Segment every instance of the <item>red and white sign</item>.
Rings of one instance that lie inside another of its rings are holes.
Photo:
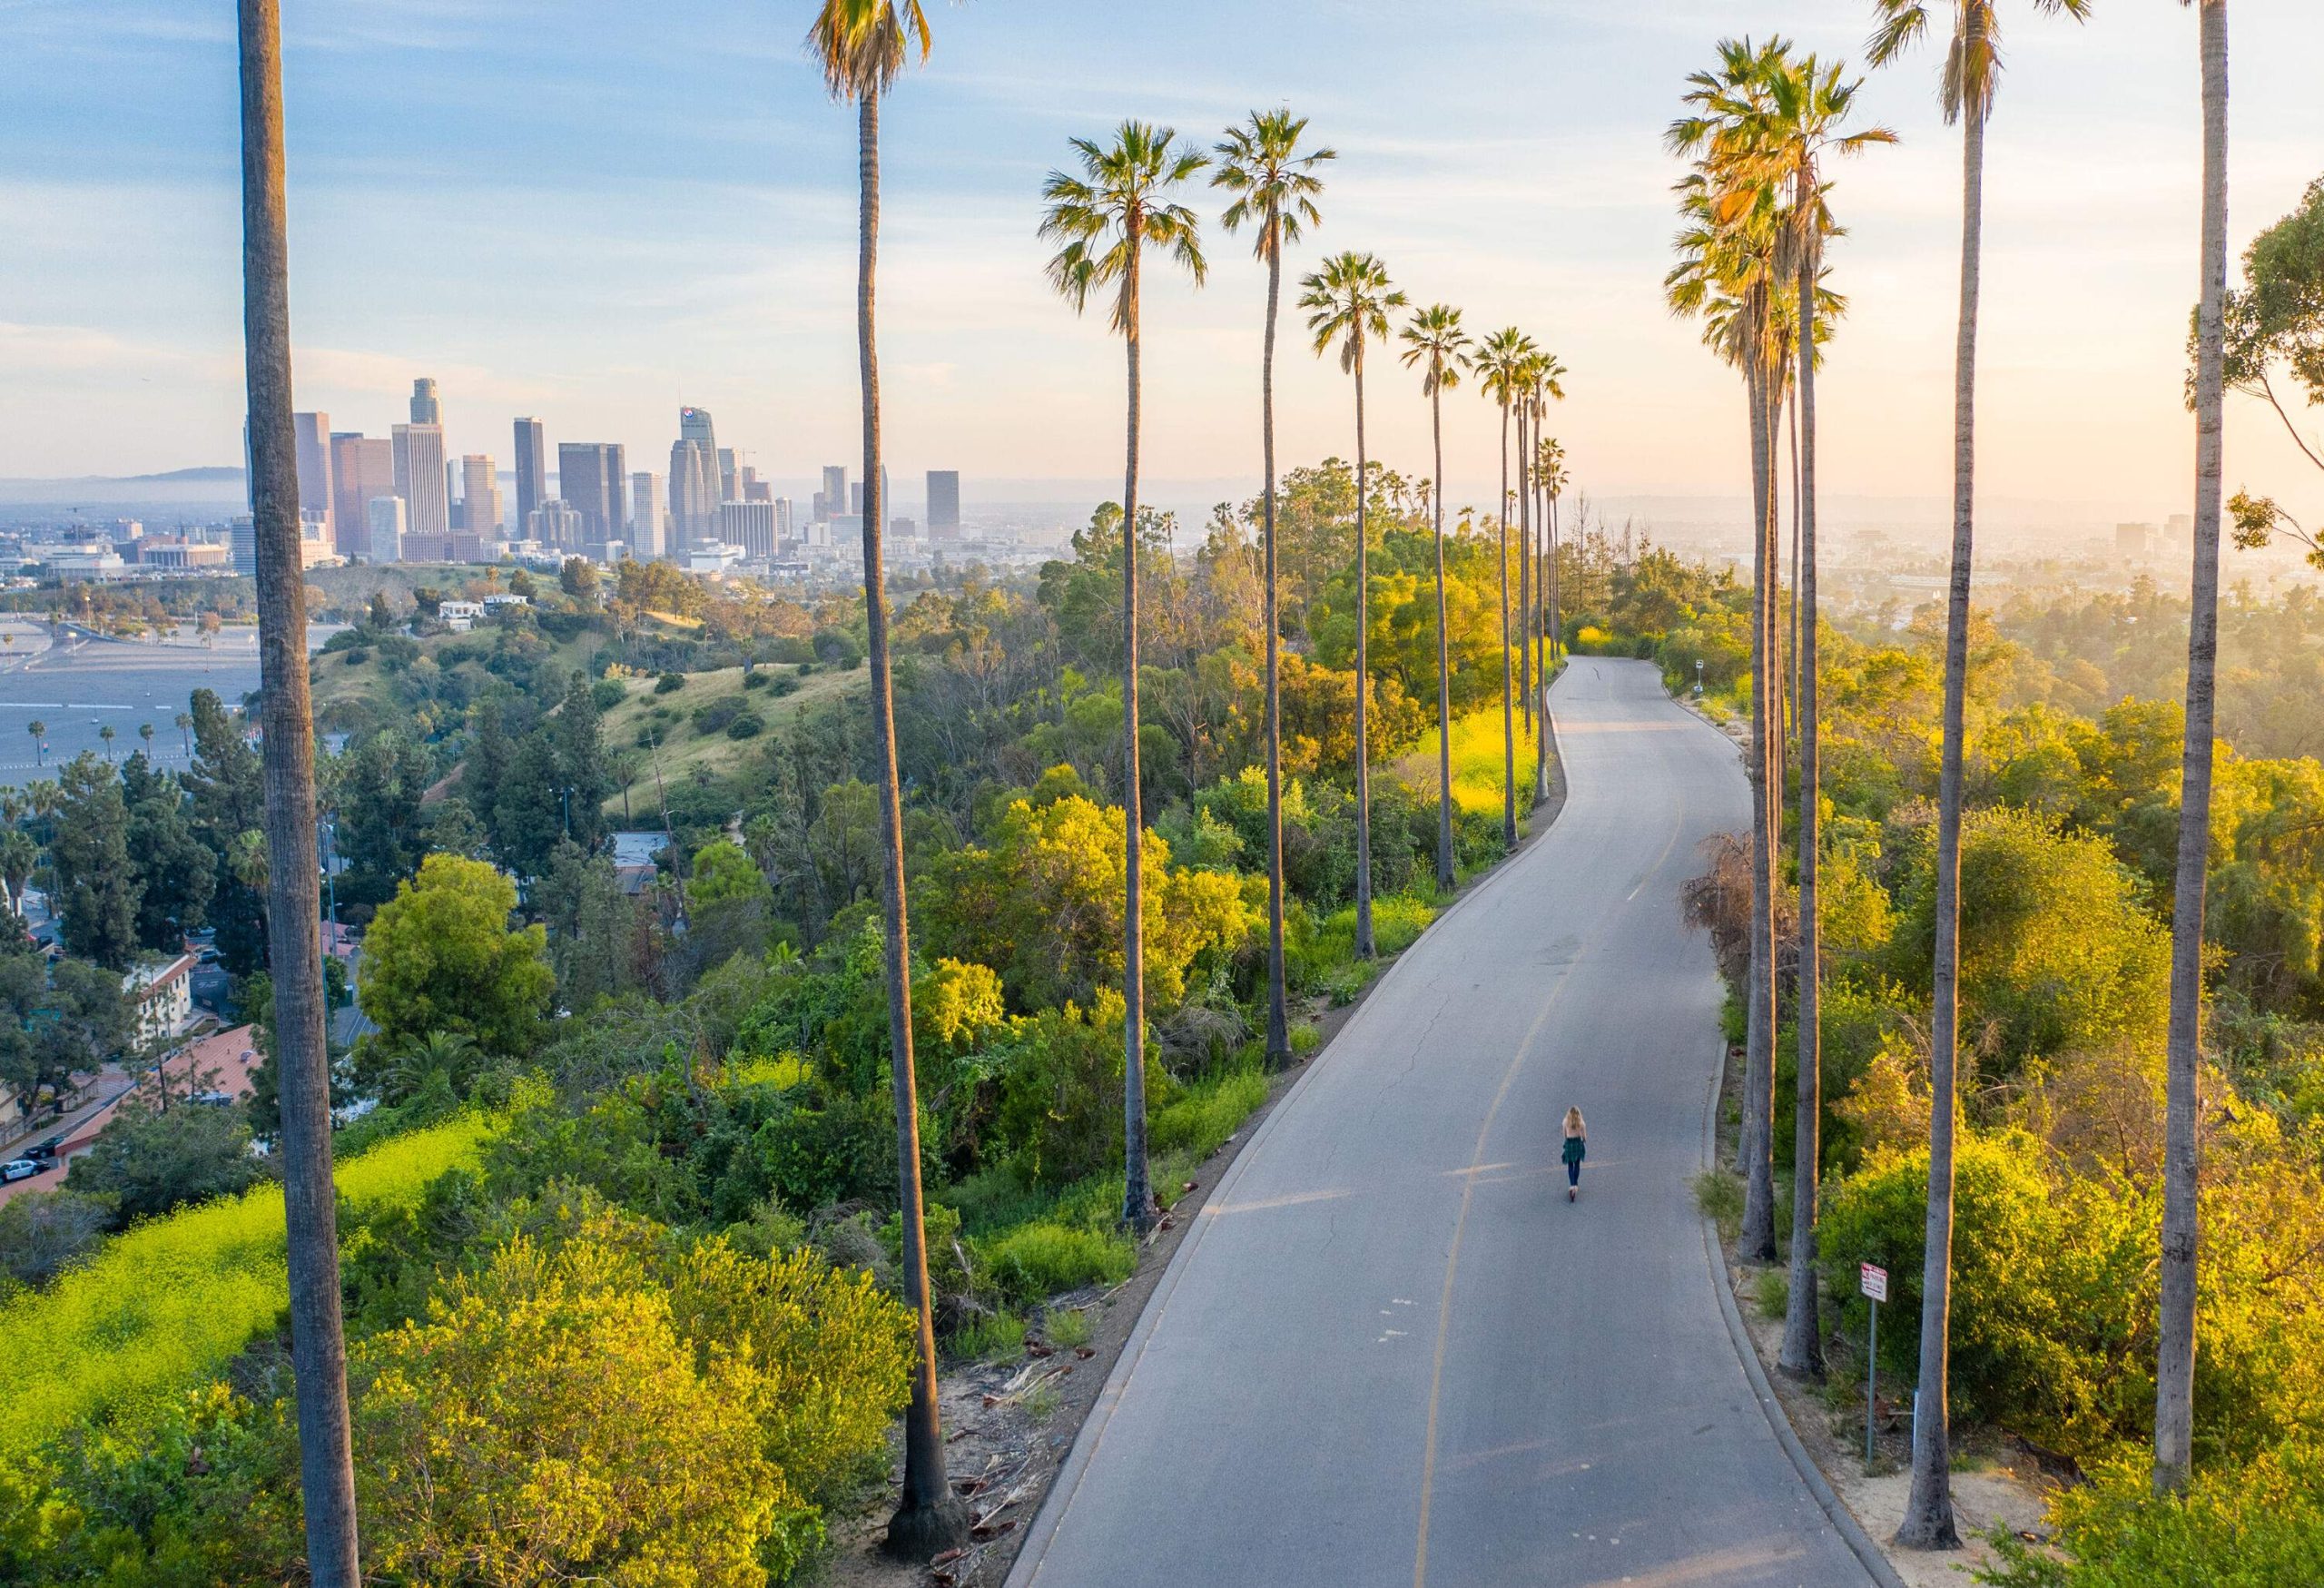
[[[1860,1266],[1860,1288],[1862,1294],[1876,1302],[1886,1302],[1888,1298],[1888,1274],[1886,1268],[1865,1263]]]

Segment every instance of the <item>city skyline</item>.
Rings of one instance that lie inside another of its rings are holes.
[[[1199,21],[1126,15],[1095,38],[1049,1],[947,14],[938,65],[907,76],[887,112],[889,453],[901,477],[957,458],[984,478],[1103,479],[1117,439],[1118,371],[1101,326],[1076,322],[1040,281],[1035,190],[1072,134],[1100,132],[1125,113],[1169,121],[1201,145],[1252,104],[1292,103],[1341,153],[1318,228],[1290,270],[1341,246],[1374,250],[1416,300],[1454,301],[1482,328],[1516,321],[1561,351],[1573,395],[1551,421],[1595,495],[1725,493],[1742,452],[1726,377],[1660,306],[1676,164],[1659,146],[1686,69],[1736,17],[1705,3],[1635,15],[1614,0],[1462,0],[1442,27],[1413,31],[1390,8],[1330,13],[1342,48],[1329,61],[1303,47],[1327,14],[1316,0],[1277,6],[1244,59],[1196,61]],[[657,459],[681,402],[717,409],[763,476],[793,480],[852,455],[852,129],[796,47],[797,18],[714,4],[702,19],[732,43],[704,84],[648,18],[588,4],[593,52],[528,35],[519,51],[468,52],[517,14],[492,0],[469,0],[390,40],[357,18],[295,16],[288,48],[298,405],[379,429],[421,367],[441,379],[448,457],[501,452],[517,412]],[[0,476],[144,472],[231,459],[238,370],[229,17],[191,22],[155,0],[130,0],[95,25],[51,0],[12,12],[29,70],[25,98],[0,113],[9,146],[41,174],[2,200],[23,243],[17,294],[0,335],[16,376],[0,394]],[[2187,425],[2179,400],[2190,244],[2156,215],[2194,212],[2190,16],[2171,6],[2111,16],[2105,29],[2013,17],[2009,94],[1993,127],[1980,485],[1995,497],[2113,501],[2146,513],[2181,506]],[[1837,171],[1854,234],[1842,243],[1853,311],[1829,356],[1825,478],[1835,493],[1935,496],[1944,491],[1957,140],[1938,124],[1926,62],[1869,76],[1864,105],[1906,143]],[[1149,312],[1149,468],[1156,478],[1256,479],[1257,267],[1211,223],[1209,289],[1158,291]],[[2324,13],[2280,6],[2243,18],[2244,95],[2233,148],[2232,246],[2287,210],[2316,170],[2298,73],[2324,50]],[[1345,383],[1292,335],[1279,362],[1282,457],[1295,462],[1348,450]],[[2290,443],[2264,413],[2230,402],[2229,474],[2260,486],[2289,477]],[[1860,62],[1870,12],[1859,0],[1797,0],[1784,16],[1800,44]],[[1398,370],[1374,394],[1374,456],[1410,469],[1423,458],[1425,410]],[[1453,404],[1447,436],[1455,498],[1488,499],[1494,433],[1482,405]],[[566,195],[592,182],[664,208],[655,241],[588,232]],[[1482,94],[1443,96],[1416,118],[1401,84],[1466,81],[1511,58],[1538,65],[1523,109]],[[614,60],[669,61],[668,82],[623,67],[624,92],[600,102]],[[1490,51],[1455,25],[1464,11],[1492,12]],[[467,93],[479,75],[558,93]],[[416,101],[444,111],[414,129],[403,111]]]

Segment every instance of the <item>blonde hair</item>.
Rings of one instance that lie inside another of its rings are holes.
[[[1578,1107],[1570,1107],[1566,1112],[1562,1128],[1569,1136],[1585,1133],[1586,1128],[1581,1112]]]

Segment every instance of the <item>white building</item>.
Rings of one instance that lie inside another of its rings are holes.
[[[438,616],[447,628],[454,632],[467,632],[486,615],[487,607],[483,602],[454,599],[445,599],[439,603]]]
[[[157,961],[135,966],[123,976],[123,993],[134,1005],[136,1023],[135,1037],[140,1045],[172,1039],[182,1033],[192,1020],[191,972],[196,962],[192,954],[182,954],[170,961]]]
[[[399,496],[372,498],[368,504],[369,557],[373,564],[390,564],[400,560],[402,540],[407,528],[406,504]]]

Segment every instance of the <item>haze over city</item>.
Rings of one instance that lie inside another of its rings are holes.
[[[1660,301],[1678,163],[1659,146],[1676,83],[1714,35],[1747,22],[1730,5],[1593,0],[1271,5],[1259,24],[1238,4],[1106,8],[1049,1],[968,7],[949,47],[889,100],[882,318],[894,475],[959,467],[988,499],[1115,495],[1119,370],[1102,324],[1068,314],[1041,281],[1036,190],[1066,138],[1131,112],[1200,133],[1246,103],[1293,102],[1327,125],[1343,156],[1324,224],[1292,261],[1354,245],[1378,252],[1412,291],[1537,326],[1572,372],[1551,424],[1592,496],[1740,500],[1743,428],[1728,380]],[[852,121],[827,99],[790,11],[712,0],[676,28],[664,13],[598,0],[557,8],[468,0],[415,7],[293,7],[285,21],[297,399],[341,428],[385,434],[420,374],[442,384],[449,455],[507,455],[510,416],[540,414],[551,438],[614,440],[661,469],[681,402],[703,403],[777,488],[803,496],[822,466],[852,455]],[[13,239],[0,339],[0,477],[118,475],[239,460],[241,409],[231,16],[157,0],[86,8],[34,0],[9,7],[13,87],[0,111],[0,217]],[[2168,224],[2195,202],[2195,153],[2181,136],[2197,89],[2176,6],[2119,7],[2098,30],[2031,14],[2012,23],[1988,177],[1979,482],[1998,522],[2162,517],[2186,509],[2185,243]],[[1864,113],[1899,130],[1903,145],[1837,169],[1851,235],[1834,246],[1851,304],[1825,380],[1824,482],[1834,496],[1886,498],[1894,517],[1944,517],[1959,157],[1925,74],[1886,73],[1867,82]],[[1256,489],[1252,343],[1262,276],[1238,242],[1214,238],[1209,287],[1159,284],[1149,310],[1147,469],[1157,498],[1195,505]],[[2324,51],[2324,8],[2272,0],[2242,15],[2230,243],[2287,210],[2314,170],[2309,77]],[[1289,459],[1344,451],[1345,396],[1334,369],[1296,349],[1280,361],[1280,451]],[[1494,433],[1484,404],[1464,396],[1447,421],[1452,498],[1486,502]],[[1374,456],[1419,469],[1427,411],[1402,371],[1374,393]],[[2264,409],[2230,401],[2228,480],[2285,476],[2290,445]],[[1866,13],[1854,0],[1805,0],[1780,19],[1802,46],[1860,58]]]

